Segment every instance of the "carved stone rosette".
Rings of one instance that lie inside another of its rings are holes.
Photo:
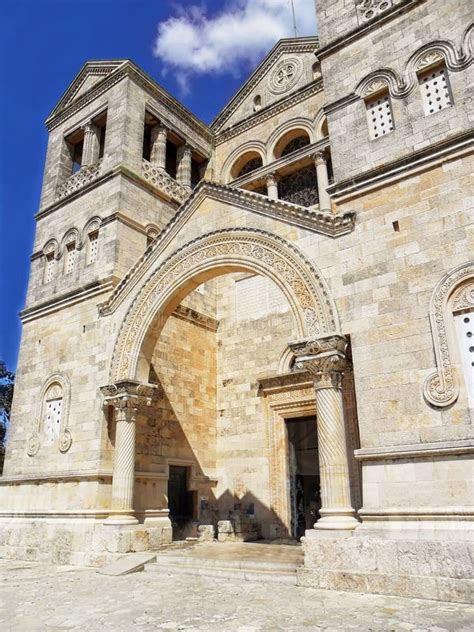
[[[106,524],[134,524],[138,522],[134,514],[133,499],[135,464],[135,457],[136,417],[138,410],[151,404],[154,387],[149,385],[144,385],[134,381],[121,381],[114,384],[105,386],[100,389],[104,397],[104,407],[113,406],[114,410],[116,426],[112,490],[112,514],[106,519]]]
[[[342,381],[343,373],[347,366],[347,341],[344,336],[335,335],[324,338],[289,344],[296,356],[296,366],[307,371],[313,378],[316,397],[317,423],[322,505],[320,510],[321,518],[313,527],[317,529],[329,529],[348,530],[353,529],[359,524],[354,515],[354,510],[351,504],[350,493],[349,466],[348,462],[342,392]]]

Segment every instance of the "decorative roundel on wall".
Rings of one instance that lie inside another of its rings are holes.
[[[297,58],[285,58],[277,64],[269,79],[269,87],[270,91],[277,94],[285,92],[295,85],[301,74],[303,66],[301,60]]]

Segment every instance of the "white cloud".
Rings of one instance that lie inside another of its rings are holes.
[[[292,13],[290,0],[236,0],[225,6],[216,15],[208,16],[204,6],[193,5],[180,8],[178,14],[159,24],[153,54],[163,63],[163,71],[174,70],[178,82],[184,91],[191,76],[198,74],[215,73],[239,75],[243,70],[255,65],[272,47],[280,38],[294,36]],[[313,35],[316,31],[314,0],[294,0],[298,36]]]

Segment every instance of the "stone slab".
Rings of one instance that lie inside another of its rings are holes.
[[[156,555],[147,553],[134,553],[123,557],[104,567],[97,570],[97,573],[105,575],[116,576],[127,575],[127,574],[143,570],[144,566],[149,563],[156,561]]]

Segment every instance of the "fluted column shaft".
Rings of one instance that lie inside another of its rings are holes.
[[[177,156],[178,161],[177,170],[177,174],[176,178],[179,183],[187,187],[191,188],[191,165],[192,149],[190,145],[186,144],[178,147]]]
[[[326,158],[323,152],[317,152],[313,157],[315,163],[317,180],[319,204],[320,210],[331,210],[331,202],[330,197],[327,191],[327,187],[329,186],[329,182],[327,164]]]
[[[359,524],[354,515],[354,510],[351,504],[349,470],[346,439],[342,390],[342,380],[346,361],[345,352],[347,343],[343,336],[336,335],[317,340],[290,345],[296,356],[296,365],[308,371],[313,377],[315,391],[316,405],[321,498],[320,520],[314,525],[314,529],[353,529]]]
[[[84,124],[82,128],[84,132],[83,147],[81,166],[82,167],[91,165],[98,161],[98,141],[96,131],[93,124],[90,121]]]
[[[266,176],[267,194],[269,199],[273,199],[275,200],[279,199],[278,186],[279,177],[273,173]]]
[[[135,449],[136,431],[136,416],[140,406],[150,405],[153,387],[125,381],[101,388],[104,397],[104,407],[113,407],[115,424],[115,445],[112,486],[111,512],[105,522],[109,524],[134,524],[138,522],[134,514]]]
[[[168,129],[162,125],[155,125],[151,131],[151,139],[150,162],[160,169],[165,170],[166,166],[166,148]]]

